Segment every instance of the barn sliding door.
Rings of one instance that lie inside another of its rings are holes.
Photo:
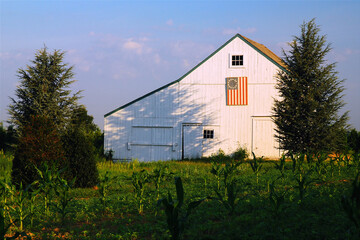
[[[129,149],[130,147],[131,155],[132,159],[137,159],[140,161],[170,160],[175,158],[175,153],[173,150],[173,127],[157,126],[133,126],[132,128],[131,139]]]
[[[257,157],[265,156],[271,158],[278,158],[280,155],[280,151],[278,148],[278,143],[275,137],[275,125],[271,119],[271,117],[252,117],[252,145],[251,149]]]
[[[182,127],[182,159],[187,158],[191,159],[198,158],[202,156],[202,143],[203,137],[202,132],[202,128],[201,124],[183,124]]]

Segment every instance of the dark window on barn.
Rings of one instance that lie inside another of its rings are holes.
[[[244,64],[243,59],[243,55],[232,55],[231,62],[231,66],[243,66]]]
[[[203,137],[203,138],[208,139],[213,139],[214,137],[214,130],[204,130]]]

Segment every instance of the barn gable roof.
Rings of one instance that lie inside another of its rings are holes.
[[[237,34],[234,36],[221,46],[215,51],[202,61],[193,68],[178,79],[163,86],[130,102],[118,108],[117,108],[110,112],[104,115],[104,117],[107,117],[112,114],[132,104],[153,94],[174,84],[179,82],[195,70],[223,48],[232,41],[236,38],[239,38],[245,42],[255,50],[262,55],[281,69],[281,70],[286,71],[286,66],[284,62],[275,54],[266,47],[263,45],[243,36],[239,34]]]

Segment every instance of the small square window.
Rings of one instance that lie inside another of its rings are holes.
[[[231,58],[231,66],[242,66],[244,65],[243,56],[244,55],[232,55]]]
[[[203,137],[205,139],[213,139],[214,137],[214,130],[204,130]]]

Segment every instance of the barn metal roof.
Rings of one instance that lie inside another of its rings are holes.
[[[280,57],[279,57],[263,45],[243,36],[239,34],[237,34],[234,36],[225,43],[215,51],[202,61],[189,71],[183,75],[183,76],[176,80],[142,96],[120,107],[115,109],[104,115],[104,117],[106,117],[132,104],[157,92],[182,80],[201,65],[226,46],[229,43],[238,37],[239,38],[245,42],[255,50],[261,54],[281,69],[281,70],[286,71],[286,66],[284,62],[282,61]]]

